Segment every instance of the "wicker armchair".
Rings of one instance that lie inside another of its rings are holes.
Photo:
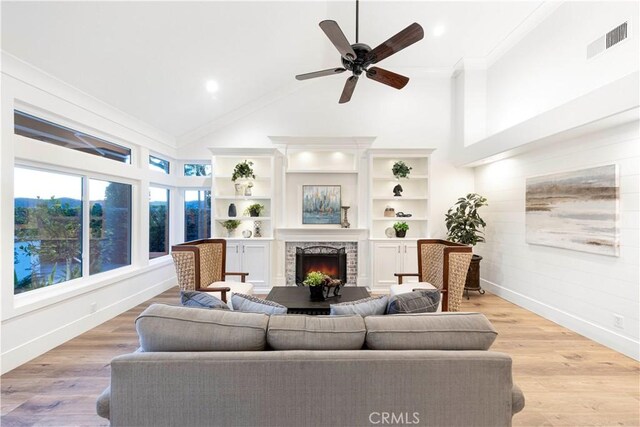
[[[472,247],[444,240],[434,239],[422,239],[417,241],[418,253],[418,273],[396,273],[395,275],[398,279],[398,285],[392,286],[392,293],[400,293],[423,287],[427,288],[432,287],[439,289],[442,294],[442,311],[459,311],[461,305],[467,273],[472,256]],[[409,284],[403,285],[403,277],[417,277],[421,285],[413,286]],[[399,285],[407,288],[403,291]]]
[[[176,270],[179,288],[184,291],[221,292],[222,301],[227,302],[227,293],[231,292],[253,294],[253,284],[245,282],[248,273],[230,272],[225,272],[226,258],[226,239],[203,239],[183,243],[173,246],[171,252]],[[240,282],[226,281],[227,276],[240,276]]]

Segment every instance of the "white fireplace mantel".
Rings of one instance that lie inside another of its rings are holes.
[[[336,228],[314,227],[301,227],[295,228],[288,227],[286,228],[275,228],[275,239],[287,242],[306,242],[310,241],[315,242],[330,242],[349,241],[356,242],[368,239],[369,233],[369,229],[363,228]]]

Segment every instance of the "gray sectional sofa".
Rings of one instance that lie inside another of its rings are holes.
[[[505,354],[488,351],[497,334],[489,321],[480,313],[435,313],[416,315],[370,316],[321,316],[271,315],[153,305],[140,315],[136,322],[142,348],[138,352],[117,357],[111,363],[111,385],[98,399],[98,413],[116,426],[348,426],[403,425],[426,426],[510,426],[513,415],[524,407],[524,396],[512,382],[511,358]]]

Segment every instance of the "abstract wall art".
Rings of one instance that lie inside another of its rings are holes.
[[[337,185],[303,185],[302,216],[302,224],[340,224],[341,220],[341,186]]]
[[[617,165],[604,166],[529,178],[526,181],[526,243],[542,245],[612,256],[619,256],[618,219],[619,189]]]

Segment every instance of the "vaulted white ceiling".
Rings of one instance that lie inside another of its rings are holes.
[[[2,49],[121,110],[177,137],[286,87],[303,84],[294,80],[294,75],[339,66],[339,55],[317,25],[322,19],[335,19],[351,42],[355,42],[355,2],[319,1],[269,2],[8,2],[2,1]],[[374,47],[414,21],[425,28],[425,39],[379,64],[390,70],[423,69],[449,71],[460,58],[486,56],[540,6],[540,1],[516,2],[407,2],[362,0],[360,4],[360,41]],[[216,79],[221,89],[213,96],[204,90],[207,79]],[[439,24],[446,30],[441,37],[435,37],[432,32]]]

